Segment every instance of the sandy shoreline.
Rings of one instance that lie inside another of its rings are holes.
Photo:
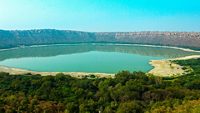
[[[195,59],[200,58],[200,55],[191,55],[192,56],[179,57],[181,58],[168,59],[169,60],[182,60]]]
[[[168,60],[153,60],[149,62],[154,68],[147,73],[152,74],[156,76],[168,77],[169,76],[178,76],[183,74],[184,72],[184,71],[180,65],[176,64],[173,63]]]
[[[152,60],[148,63],[154,67],[154,68],[148,72],[146,73],[152,74],[158,76],[169,76],[180,75],[184,73],[184,71],[180,65],[172,63],[171,60],[184,60],[196,58],[200,58],[200,55],[190,55],[192,56],[187,56],[179,58],[170,59],[158,60]],[[78,72],[39,72],[22,69],[9,67],[5,66],[0,66],[0,72],[6,72],[12,74],[25,74],[30,73],[34,75],[39,74],[43,76],[51,75],[54,76],[59,73],[67,74],[73,77],[75,77],[79,78],[86,77],[90,75],[95,75],[96,77],[103,78],[103,77],[108,78],[113,78],[114,76],[114,74],[102,73],[96,73]],[[111,45],[131,45],[136,46],[153,47],[159,47],[168,48],[177,49],[190,52],[196,52],[200,53],[200,51],[198,51],[190,49],[178,47],[168,46],[151,45],[139,44],[120,44],[110,43],[106,43],[104,44]],[[30,46],[18,47],[6,49],[0,49],[0,51],[3,51],[16,49],[30,47],[41,47],[46,46],[63,45],[76,45],[74,44],[51,44],[49,45],[34,45]],[[93,44],[100,44],[98,43],[90,43]],[[85,43],[80,43],[83,44],[87,44]]]
[[[14,75],[25,74],[30,73],[34,75],[41,74],[39,75],[46,76],[50,75],[54,76],[59,73],[63,73],[63,74],[72,76],[73,77],[80,78],[87,77],[91,75],[94,75],[99,78],[113,78],[114,76],[114,74],[102,73],[95,73],[79,72],[40,72],[25,70],[26,69],[13,68],[4,66],[0,66],[0,72],[4,72],[9,73]]]
[[[179,65],[172,62],[170,61],[177,60],[184,60],[193,59],[200,58],[200,55],[190,55],[192,56],[188,56],[177,58],[172,59],[160,60],[152,60],[148,63],[151,64],[154,68],[147,73],[152,74],[158,76],[165,76],[163,77],[170,76],[179,76],[185,73],[186,72],[182,69],[183,67]]]
[[[178,58],[170,59],[156,60],[152,60],[148,63],[154,67],[154,68],[148,72],[146,73],[148,74],[152,74],[156,76],[161,76],[165,77],[170,76],[177,76],[181,75],[186,72],[182,69],[183,67],[179,65],[172,62],[170,61],[177,60],[184,60],[191,59],[200,58],[200,55],[190,55],[192,56],[187,56]],[[39,74],[43,76],[51,75],[54,76],[59,73],[61,73],[72,76],[73,77],[80,78],[87,77],[91,75],[94,75],[99,78],[112,78],[116,75],[115,74],[101,73],[96,73],[78,72],[39,72],[27,70],[23,69],[15,68],[4,66],[0,66],[0,72],[4,72],[9,73],[14,75],[25,74],[30,73],[34,75]]]
[[[177,58],[172,59],[156,60],[152,60],[148,63],[154,67],[154,68],[148,72],[146,73],[151,74],[152,74],[156,76],[165,76],[163,77],[170,76],[177,76],[181,75],[186,72],[182,69],[183,67],[179,65],[172,62],[170,61],[177,60],[184,60],[191,59],[200,58],[200,55],[190,55],[192,56],[188,56]],[[25,74],[30,73],[34,75],[39,74],[43,76],[51,75],[54,76],[59,73],[61,73],[72,76],[73,77],[80,78],[87,77],[91,75],[94,75],[99,78],[112,78],[116,75],[115,74],[101,73],[96,73],[78,72],[39,72],[27,70],[23,69],[15,68],[4,66],[0,66],[0,72],[4,72],[9,73],[15,75],[21,74]]]

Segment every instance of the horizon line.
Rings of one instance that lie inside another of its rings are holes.
[[[96,33],[115,33],[120,32],[121,33],[136,32],[178,32],[179,33],[184,32],[187,33],[185,32],[192,33],[200,33],[200,31],[169,31],[159,30],[161,31],[157,30],[144,30],[138,31],[140,30],[136,31],[87,31],[81,30],[67,29],[63,29],[49,28],[35,28],[31,29],[0,29],[0,30],[5,31],[26,31],[41,30],[50,30],[65,31],[70,31],[81,32]]]

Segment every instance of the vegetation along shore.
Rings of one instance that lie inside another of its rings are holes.
[[[105,113],[198,113],[200,106],[200,58],[196,59],[180,60],[175,60],[174,63],[178,64],[184,67],[189,67],[193,70],[188,73],[184,73],[182,76],[170,77],[160,77],[151,75],[147,76],[144,72],[133,72],[123,71],[116,74],[114,78],[101,78],[91,79],[85,78],[79,79],[66,75],[60,73],[55,76],[26,75],[20,74],[18,76],[7,73],[0,73],[0,112],[5,112],[9,113],[16,112],[34,112],[63,113],[87,113],[96,113],[100,112]]]
[[[154,68],[147,73],[148,74],[152,74],[156,76],[167,76],[165,77],[174,76],[179,76],[183,74],[188,72],[188,70],[184,68],[185,67],[179,65],[172,61],[181,60],[195,59],[200,58],[200,55],[193,55],[191,56],[187,56],[179,58],[170,59],[158,60],[152,60],[149,62],[153,67]],[[28,74],[37,75],[39,74],[43,76],[51,75],[55,76],[56,74],[61,73],[61,72],[40,72],[32,71],[24,69],[15,68],[4,66],[0,66],[0,72],[4,72],[9,73],[15,75],[24,74]],[[104,73],[96,73],[78,72],[62,72],[64,74],[70,75],[70,76],[78,78],[90,77],[91,75],[96,77],[99,78],[113,78],[114,76],[114,74]]]
[[[177,58],[172,59],[158,60],[154,60],[150,61],[150,63],[154,68],[147,73],[152,74],[158,76],[179,76],[185,74],[183,73],[188,73],[188,70],[190,70],[190,68],[186,68],[174,62],[174,61],[179,60],[197,59],[200,58],[200,55],[190,55],[192,56],[188,56]]]

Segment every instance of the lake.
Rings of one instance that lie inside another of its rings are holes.
[[[186,56],[191,55],[196,55],[196,52],[189,52],[178,49],[167,48],[161,47],[153,47],[137,45],[125,44],[91,44],[93,43],[88,44],[67,44],[59,45],[39,46],[27,47],[14,49],[4,50],[0,50],[0,65],[11,67],[18,68],[41,72],[95,72],[108,73],[115,73],[123,70],[134,71],[142,71],[146,72],[152,69],[152,67],[149,63],[150,60],[155,60],[173,58]]]

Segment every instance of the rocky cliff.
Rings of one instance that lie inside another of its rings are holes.
[[[163,45],[172,46],[185,47],[194,48],[196,49],[200,48],[200,32],[96,32],[82,32],[78,31],[60,30],[47,29],[43,29],[41,30],[10,30],[12,31],[4,30],[0,30],[0,48],[5,48],[16,47],[25,45],[27,46],[32,45],[51,44],[55,44],[76,43],[89,43],[93,42],[98,43],[102,42],[109,43],[131,43],[144,44]]]

